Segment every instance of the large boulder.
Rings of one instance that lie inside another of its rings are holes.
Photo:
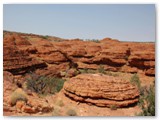
[[[121,107],[129,106],[131,104],[138,102],[139,92],[138,87],[133,85],[128,81],[126,81],[121,79],[117,77],[110,76],[99,74],[82,74],[72,78],[66,82],[65,81],[64,88],[64,94],[69,97],[76,101],[89,103],[97,106],[101,106],[112,107],[112,106]]]

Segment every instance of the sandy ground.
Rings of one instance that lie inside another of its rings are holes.
[[[63,90],[63,88],[60,92],[53,95],[46,96],[44,99],[46,99],[50,105],[54,106],[54,108],[52,112],[46,113],[38,113],[34,114],[11,112],[6,112],[3,114],[7,116],[9,115],[22,116],[31,116],[29,115],[36,116],[69,116],[73,115],[80,116],[134,116],[139,113],[141,112],[141,110],[139,106],[137,104],[129,107],[123,108],[118,108],[115,110],[110,109],[112,108],[102,107],[98,107],[94,105],[85,103],[80,103],[72,100],[64,95]],[[138,75],[140,79],[142,87],[143,86],[150,86],[153,82],[155,78],[153,77],[149,77],[139,73]],[[113,74],[116,74],[124,79],[129,80],[133,76],[133,74],[127,73],[123,73],[117,72]],[[71,113],[67,112],[71,110],[72,111]],[[15,109],[14,107],[11,109]]]

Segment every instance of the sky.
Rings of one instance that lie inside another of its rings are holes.
[[[27,33],[31,33],[45,35],[49,35],[69,39],[79,38],[82,39],[102,39],[108,37],[122,41],[150,42],[155,42],[156,38],[156,10],[154,4],[3,4],[3,29],[5,30],[21,32]]]

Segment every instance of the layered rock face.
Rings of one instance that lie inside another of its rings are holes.
[[[98,74],[82,74],[72,78],[66,82],[65,81],[64,88],[64,94],[69,97],[76,101],[84,102],[96,105],[97,106],[102,106],[113,107],[111,106],[119,107],[123,107],[128,106],[137,102],[138,102],[139,92],[138,88],[129,82],[116,77]]]
[[[145,74],[148,75],[154,76],[155,75],[154,71],[155,67],[155,52],[154,43],[143,43],[125,42],[121,42],[117,40],[114,40],[108,38],[101,40],[99,43],[87,41],[74,40],[68,41],[64,41],[57,43],[53,42],[53,47],[54,45],[57,49],[62,50],[68,55],[71,60],[78,64],[78,68],[81,69],[85,69],[83,68],[90,69],[99,69],[100,65],[102,65],[103,66],[105,70],[114,71],[119,71],[132,73],[136,73],[140,71],[144,71]]]
[[[138,68],[139,69],[140,69],[144,70],[146,75],[154,76],[155,74],[155,52],[153,51],[149,51],[147,52],[137,52],[133,53],[133,55],[129,58],[129,62],[130,66],[134,66]]]
[[[18,33],[5,32],[3,42],[3,53],[4,89],[3,104],[4,112],[15,112],[19,113],[40,114],[43,112],[50,112],[53,110],[53,106],[50,105],[46,99],[40,97],[36,94],[32,92],[23,90],[23,82],[28,76],[28,72],[33,71],[39,75],[49,77],[65,77],[66,79],[71,78],[64,85],[64,94],[69,97],[76,101],[83,102],[90,104],[93,104],[97,106],[118,107],[123,107],[128,106],[137,102],[139,96],[139,92],[136,86],[132,85],[127,81],[121,79],[117,77],[109,76],[98,74],[83,74],[75,76],[80,73],[80,69],[93,69],[97,72],[101,67],[108,71],[116,71],[133,73],[137,73],[139,72],[149,76],[155,76],[155,50],[154,43],[144,43],[126,42],[122,42],[110,38],[106,38],[102,40],[98,41],[84,41],[79,39],[67,40],[62,39],[54,37],[47,37],[38,35]],[[14,106],[10,106],[9,101],[11,94],[16,91],[19,91],[20,94],[24,92],[27,96],[27,101],[17,100]],[[49,98],[51,101],[53,100]]]
[[[46,75],[56,75],[52,73],[60,74],[58,73],[73,67],[71,64],[77,64],[78,69],[98,69],[103,66],[105,70],[112,71],[119,71],[123,72],[136,73],[142,70],[146,75],[153,76],[155,75],[155,48],[154,43],[122,42],[109,38],[105,38],[99,42],[89,41],[83,41],[79,39],[67,40],[56,41],[55,38],[53,41],[51,38],[45,39],[41,36],[35,35],[14,34],[12,35],[5,35],[4,40],[4,67],[6,70],[6,56],[10,56],[7,53],[8,49],[13,49],[9,52],[18,51],[18,53],[14,53],[12,58],[14,58],[14,55],[21,56],[16,59],[22,59],[21,57],[24,56],[24,57],[28,56],[33,59],[33,57],[36,61],[40,61],[47,64],[47,68],[41,70],[39,73],[46,73]],[[29,60],[24,63],[31,63],[29,64],[35,63]],[[13,64],[11,67],[15,66]]]
[[[32,45],[29,42],[24,40],[25,39],[20,39],[20,37],[19,36],[17,40],[17,37],[13,36],[9,37],[8,39],[4,39],[3,54],[3,69],[4,71],[8,71],[12,73],[13,74],[22,74],[26,72],[30,72],[28,71],[38,68],[42,68],[46,66],[46,64],[44,62],[36,60],[36,59],[29,56],[26,52],[19,49],[17,48],[22,46],[21,45],[21,44],[24,45]]]

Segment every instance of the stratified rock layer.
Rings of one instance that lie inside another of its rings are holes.
[[[119,107],[123,107],[128,106],[137,102],[138,100],[139,95],[139,91],[137,87],[133,85],[128,81],[123,80],[117,77],[110,76],[98,74],[82,74],[72,78],[66,82],[65,81],[64,88],[64,94],[69,97],[76,101],[84,102],[93,104],[97,106],[105,106],[110,107],[114,106]]]
[[[27,45],[30,45],[28,41],[25,42],[25,40],[20,38],[19,36],[18,39],[19,43],[18,46],[15,41],[17,41],[16,38],[17,40],[17,38],[13,36],[9,38],[5,40],[4,39],[3,54],[3,69],[4,71],[8,71],[12,73],[13,74],[21,74],[27,72],[28,72],[33,69],[39,68],[43,67],[42,68],[46,66],[46,64],[44,62],[36,60],[36,59],[29,56],[26,52],[19,49],[18,50],[19,44]],[[10,43],[7,43],[8,42]],[[14,43],[15,42],[15,45]]]
[[[118,71],[122,72],[135,73],[142,73],[149,76],[155,76],[155,43],[150,42],[139,43],[141,42],[123,42],[113,39],[109,38],[105,38],[99,41],[85,41],[78,39],[67,40],[56,38],[52,39],[52,37],[46,37],[38,35],[7,32],[4,32],[4,59],[6,54],[7,49],[17,49],[23,53],[18,55],[25,57],[24,53],[31,57],[37,60],[47,64],[47,68],[42,73],[46,72],[47,69],[47,74],[51,75],[56,76],[62,71],[68,70],[74,66],[71,66],[77,64],[77,69],[92,69],[96,70],[103,66],[104,70],[117,72]],[[59,66],[64,66],[61,64],[66,64],[65,69],[53,69]],[[26,65],[29,63],[31,64],[35,64],[29,60]],[[11,67],[14,67],[15,64],[12,64]],[[5,64],[4,68],[7,65]],[[22,59],[21,58],[16,59]]]

